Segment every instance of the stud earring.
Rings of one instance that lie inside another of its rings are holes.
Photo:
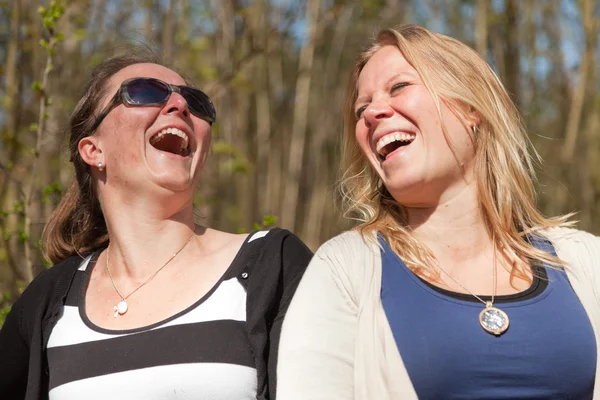
[[[103,164],[102,162],[98,162],[97,165],[98,170],[101,172],[103,171],[104,167],[103,168]]]

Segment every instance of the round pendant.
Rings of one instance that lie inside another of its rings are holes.
[[[128,309],[128,305],[126,301],[124,300],[123,300],[119,302],[117,306],[117,312],[120,314],[118,315],[122,315],[126,313]]]
[[[484,309],[482,310],[479,316],[480,325],[489,333],[493,334],[498,336],[502,334],[508,329],[509,325],[509,319],[507,314],[503,311],[495,307],[489,305]]]

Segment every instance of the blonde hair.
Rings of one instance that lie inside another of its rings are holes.
[[[385,29],[380,31],[373,43],[360,54],[350,77],[344,110],[344,135],[341,161],[342,175],[339,188],[343,199],[345,216],[361,222],[356,228],[367,238],[374,232],[378,232],[415,273],[438,278],[437,261],[431,251],[411,235],[404,208],[393,199],[364,155],[355,138],[356,120],[354,106],[357,96],[357,81],[362,70],[371,57],[384,46],[396,46],[407,61],[418,73],[434,100],[441,121],[441,101],[458,115],[467,107],[477,113],[480,120],[475,137],[475,171],[481,210],[488,232],[498,246],[513,260],[545,261],[555,266],[564,265],[559,259],[533,246],[527,236],[541,236],[540,231],[548,228],[571,224],[566,222],[569,216],[546,218],[536,209],[534,188],[535,174],[534,165],[540,158],[531,145],[517,109],[499,79],[490,67],[473,49],[454,39],[415,25],[403,25],[395,29]],[[513,273],[520,273],[524,271],[513,265]],[[443,132],[447,139],[447,132],[442,125]]]

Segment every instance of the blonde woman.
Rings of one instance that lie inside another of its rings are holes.
[[[600,385],[594,386],[598,371],[597,343],[599,331],[600,244],[596,236],[568,228],[567,217],[545,218],[535,207],[533,163],[536,157],[514,105],[493,70],[469,47],[453,39],[413,25],[381,31],[369,48],[360,54],[350,80],[345,113],[346,124],[342,159],[343,177],[341,185],[347,213],[361,221],[357,228],[332,239],[319,248],[300,284],[284,322],[279,354],[278,391],[279,399],[437,399],[600,399]]]

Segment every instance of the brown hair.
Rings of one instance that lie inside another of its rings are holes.
[[[157,57],[147,51],[134,50],[127,55],[119,55],[105,60],[94,68],[85,89],[84,94],[77,104],[69,119],[68,129],[69,133],[69,155],[75,171],[75,176],[68,190],[49,219],[44,229],[43,235],[45,244],[46,256],[55,263],[63,260],[72,255],[80,254],[108,244],[108,235],[103,213],[97,197],[97,192],[92,178],[90,166],[84,162],[78,151],[78,144],[81,139],[92,134],[91,129],[98,112],[98,106],[107,94],[107,84],[110,78],[125,67],[136,64],[145,63],[162,64]]]
[[[349,80],[344,111],[344,133],[341,163],[342,175],[340,186],[346,215],[361,222],[357,229],[368,238],[370,233],[379,232],[414,272],[434,278],[438,277],[437,260],[428,248],[411,235],[404,208],[393,199],[364,155],[355,139],[356,120],[354,106],[357,96],[357,81],[362,70],[373,55],[384,46],[395,46],[418,73],[435,101],[438,114],[441,120],[441,101],[459,116],[466,105],[481,117],[475,137],[475,170],[481,209],[490,237],[514,260],[546,261],[553,265],[564,264],[557,258],[529,244],[528,235],[538,234],[545,229],[567,224],[567,217],[545,218],[535,207],[535,164],[540,158],[531,145],[517,109],[499,79],[487,63],[470,47],[452,38],[435,33],[416,25],[404,25],[394,29],[381,30],[373,43],[359,55]],[[518,267],[513,272],[521,272]]]

